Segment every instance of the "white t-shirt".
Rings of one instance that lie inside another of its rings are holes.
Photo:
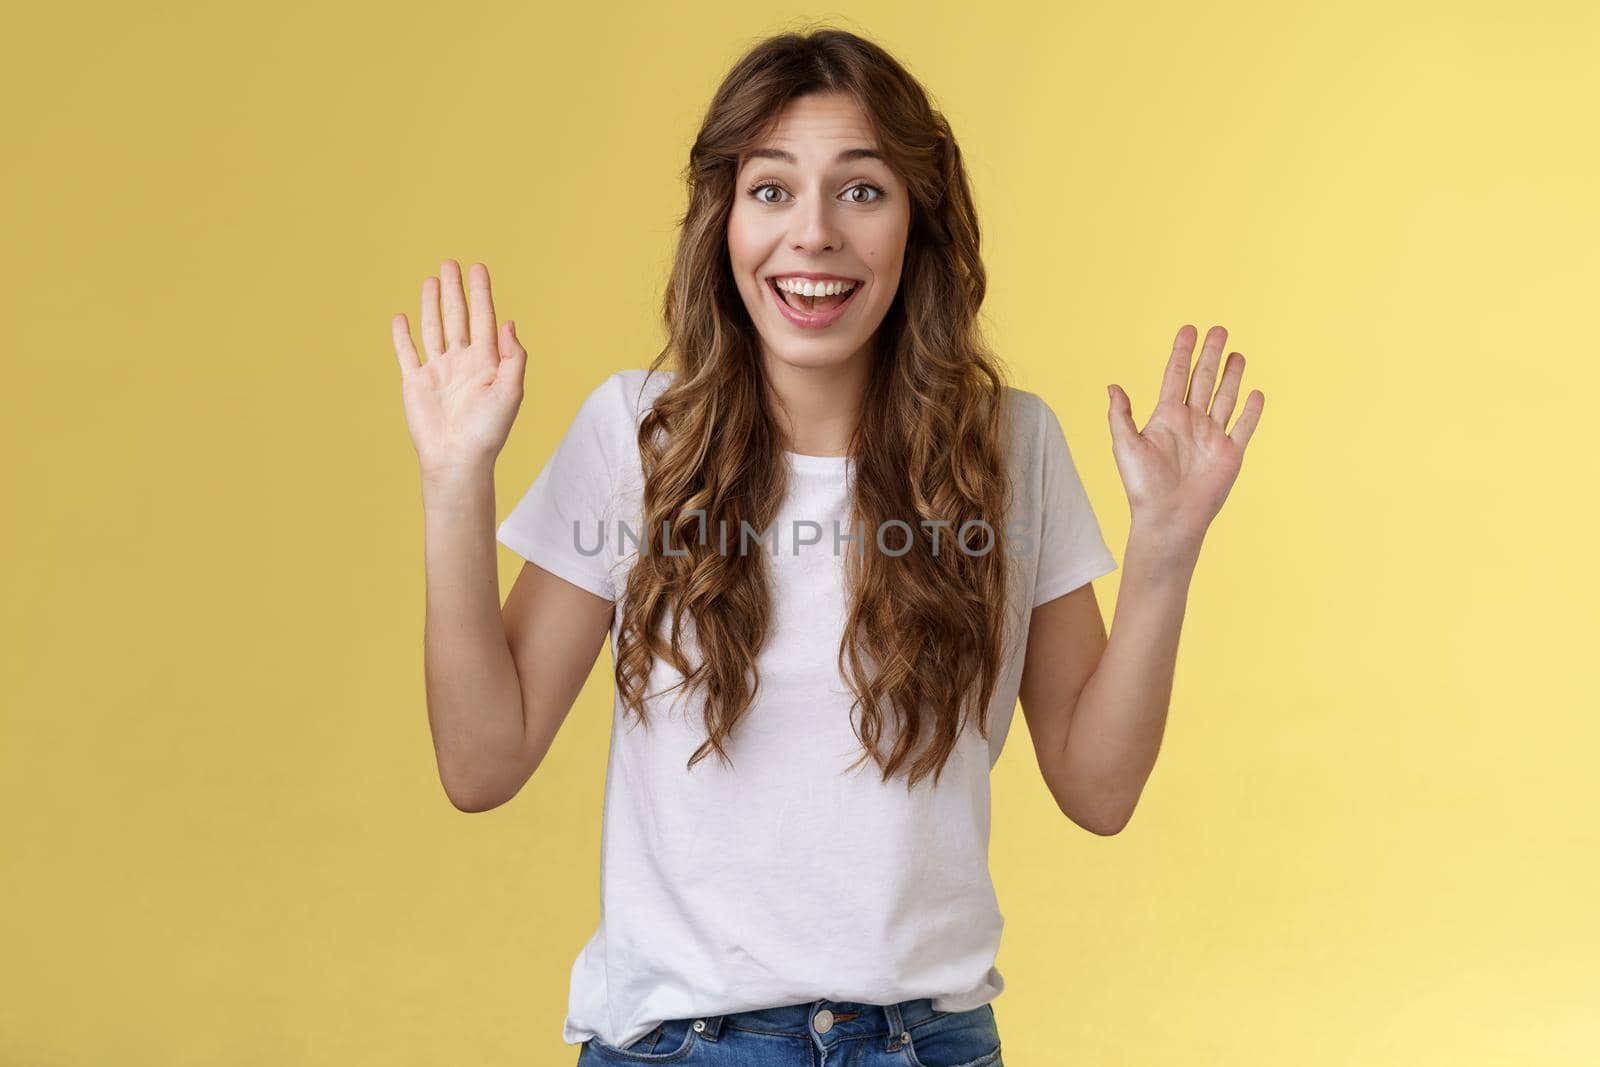
[[[1011,617],[1020,628],[991,704],[987,743],[970,721],[934,788],[930,774],[908,792],[903,775],[885,783],[871,758],[843,773],[864,752],[849,718],[853,696],[836,662],[846,618],[843,568],[854,541],[835,549],[834,532],[851,535],[847,458],[787,454],[791,487],[775,524],[778,552],[769,554],[774,610],[768,643],[759,657],[760,690],[729,739],[730,768],[711,752],[689,771],[685,762],[706,737],[699,703],[665,691],[682,676],[658,660],[648,687],[648,732],[615,699],[600,838],[600,923],[573,966],[563,1041],[627,1045],[665,1021],[829,999],[884,1004],[929,996],[938,1011],[965,1011],[992,1001],[1005,986],[995,964],[1003,922],[988,869],[990,779],[1016,708],[1030,609],[1115,569],[1056,416],[1036,394],[1012,388],[1009,452],[1014,467],[1013,540]],[[618,601],[637,546],[622,524],[638,535],[642,480],[636,435],[640,417],[671,379],[671,371],[624,370],[611,375],[587,397],[557,449],[496,533],[518,555],[597,595]],[[891,527],[882,536],[889,552],[904,545],[904,532]],[[612,621],[613,655],[621,618],[620,603]]]

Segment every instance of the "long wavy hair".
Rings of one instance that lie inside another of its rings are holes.
[[[919,83],[881,47],[845,30],[826,28],[764,39],[732,66],[709,106],[683,173],[689,195],[662,307],[668,340],[649,371],[676,355],[673,378],[638,425],[644,537],[626,584],[614,674],[623,704],[645,723],[644,694],[657,656],[677,669],[688,692],[702,691],[707,740],[689,758],[689,769],[713,750],[727,764],[726,742],[760,689],[757,661],[773,617],[765,552],[726,553],[706,530],[767,530],[786,494],[788,471],[764,380],[760,339],[733,279],[726,233],[740,158],[773,130],[787,101],[816,91],[849,93],[866,115],[886,161],[908,186],[912,213],[898,292],[874,338],[873,365],[850,451],[854,493],[850,529],[862,522],[870,546],[882,522],[898,519],[911,526],[912,549],[897,557],[873,550],[846,553],[848,613],[837,664],[854,694],[851,726],[885,781],[905,770],[908,788],[932,772],[934,785],[968,720],[988,738],[988,711],[1012,636],[1006,621],[1007,564],[996,519],[1008,512],[1010,490],[1004,444],[1006,381],[976,322],[987,286],[976,213],[957,142]],[[936,554],[923,521],[948,522]],[[701,655],[691,664],[683,649],[686,628]],[[892,748],[881,752],[890,715],[895,719]],[[898,549],[904,531],[884,539]]]

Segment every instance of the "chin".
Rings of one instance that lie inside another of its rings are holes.
[[[809,370],[831,368],[845,365],[861,350],[864,341],[853,341],[842,345],[833,339],[810,342],[785,338],[775,345],[769,337],[766,341],[767,350],[773,360],[790,367]]]

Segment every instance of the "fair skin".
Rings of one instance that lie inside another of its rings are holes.
[[[759,332],[765,376],[792,452],[820,455],[845,455],[873,358],[875,334],[898,290],[910,220],[910,203],[906,186],[881,158],[861,157],[860,152],[877,150],[867,119],[848,96],[831,94],[811,94],[789,102],[768,139],[740,161],[727,230],[730,266],[746,309]],[[862,283],[839,320],[822,329],[801,328],[783,317],[765,279],[796,271],[839,275]]]
[[[495,562],[493,467],[521,400],[527,355],[509,322],[497,327],[487,268],[473,263],[464,297],[459,266],[446,260],[439,276],[422,282],[422,335],[427,361],[419,359],[404,314],[391,319],[406,416],[423,477],[427,585],[425,660],[429,718],[442,785],[461,811],[482,811],[509,801],[537,769],[592,669],[613,619],[615,604],[526,563],[501,607]],[[1166,363],[1157,406],[1142,431],[1134,426],[1126,393],[1111,385],[1110,423],[1114,458],[1128,495],[1132,521],[1110,638],[1090,584],[1033,609],[1020,695],[1041,772],[1061,811],[1081,827],[1106,836],[1125,827],[1153,767],[1164,730],[1187,591],[1203,537],[1234,483],[1265,397],[1253,390],[1230,430],[1244,359],[1235,351],[1216,380],[1227,331],[1213,327],[1190,379],[1195,330],[1184,326]],[[729,265],[762,342],[761,358],[791,452],[843,455],[855,425],[877,328],[897,291],[910,216],[905,186],[878,158],[841,158],[840,154],[874,147],[866,120],[848,97],[821,94],[792,101],[762,149],[741,160],[728,227]],[[837,274],[862,283],[842,318],[820,331],[797,327],[776,309],[765,279],[790,270]],[[855,191],[867,184],[884,195]]]
[[[527,356],[510,321],[497,327],[488,271],[481,262],[470,267],[466,296],[458,263],[450,259],[421,286],[421,333],[427,361],[420,361],[404,314],[394,315],[391,325],[408,428],[419,459],[425,518],[426,614],[424,632],[425,683],[429,720],[441,783],[453,805],[471,813],[495,808],[515,796],[541,763],[597,659],[612,620],[614,604],[530,564],[524,565],[503,606],[500,602],[496,558],[493,466],[521,401]]]
[[[1217,372],[1228,331],[1213,326],[1190,376],[1196,330],[1187,324],[1179,330],[1163,370],[1157,404],[1142,431],[1134,426],[1128,395],[1118,386],[1108,386],[1113,456],[1130,502],[1131,525],[1123,560],[1123,575],[1109,639],[1089,584],[1033,609],[1020,695],[1041,772],[1060,809],[1079,826],[1101,835],[1115,834],[1127,825],[1157,758],[1168,711],[1180,633],[1188,591],[1205,532],[1220,509],[1241,468],[1244,450],[1259,420],[1265,395],[1253,389],[1230,430],[1226,427],[1239,393],[1245,357],[1231,353],[1218,383]]]

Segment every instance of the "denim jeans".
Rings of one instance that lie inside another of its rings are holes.
[[[669,1020],[622,1049],[593,1038],[582,1044],[577,1067],[635,1064],[681,1064],[687,1067],[1003,1067],[999,1037],[993,1008],[989,1004],[964,1012],[934,1011],[930,997],[887,1005],[827,1000],[723,1015]]]

